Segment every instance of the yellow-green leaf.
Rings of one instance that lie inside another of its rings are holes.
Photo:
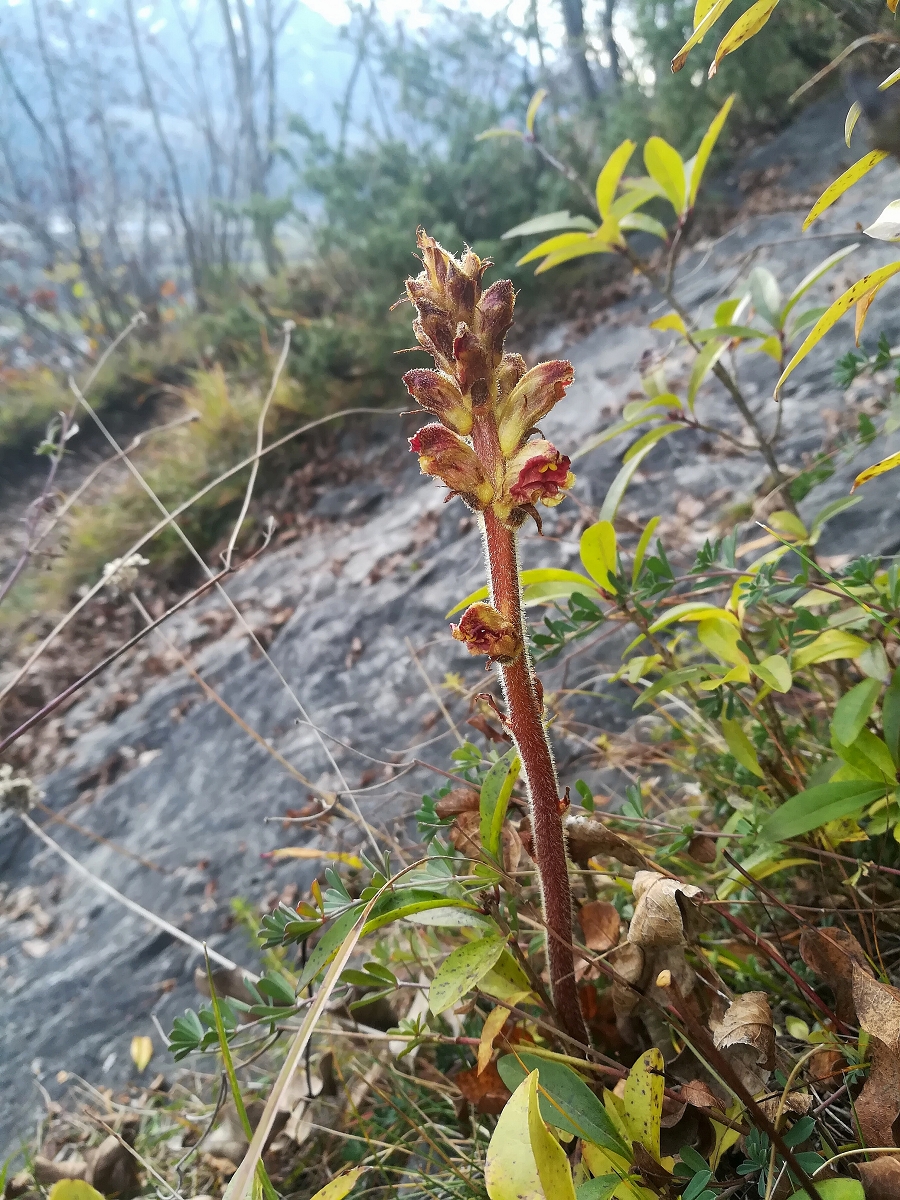
[[[639,452],[635,451],[623,465],[608,490],[599,514],[601,520],[613,520],[629,483],[646,455],[652,450],[655,443],[650,443],[643,446]],[[672,430],[664,426],[659,432],[661,437],[668,435]]]
[[[131,1058],[139,1072],[143,1072],[149,1064],[153,1056],[154,1049],[152,1039],[146,1035],[139,1035],[132,1038],[130,1049]]]
[[[632,572],[632,583],[636,582],[641,570],[648,545],[653,534],[661,519],[658,515],[650,520],[642,533],[635,551]]]
[[[596,183],[596,203],[599,212],[604,221],[609,216],[616,192],[625,169],[636,147],[636,143],[626,138],[610,155],[599,174]]]
[[[559,253],[574,248],[589,245],[593,235],[580,231],[572,231],[559,234],[544,241],[529,251],[517,261],[518,267],[538,258]]]
[[[610,520],[601,520],[587,528],[581,536],[579,546],[581,560],[585,568],[601,588],[607,591],[612,590],[608,577],[616,572],[617,559],[616,554],[616,533]]]
[[[860,486],[879,476],[900,466],[900,451],[883,459],[877,463],[861,472],[855,479],[851,488],[851,492]]]
[[[787,510],[779,510],[770,514],[767,524],[777,533],[798,541],[804,541],[809,538],[809,533],[801,520],[793,513]]]
[[[777,398],[787,378],[810,351],[856,303],[874,288],[900,272],[900,260],[871,272],[849,288],[838,300],[834,302],[818,321],[786,367],[776,385],[775,394]]]
[[[528,1076],[528,1125],[530,1142],[542,1188],[549,1200],[575,1200],[575,1192],[571,1169],[565,1151],[546,1125],[541,1115],[538,1099],[538,1070]]]
[[[529,135],[533,135],[536,116],[539,109],[548,94],[547,89],[542,88],[537,90],[530,100],[526,113],[525,122],[525,127]]]
[[[622,462],[626,464],[638,456],[642,457],[644,451],[648,450],[658,442],[671,433],[685,429],[683,422],[669,422],[655,427],[646,433],[625,452]]]
[[[103,1194],[99,1192],[83,1180],[67,1179],[56,1182],[50,1190],[48,1200],[104,1200]]]
[[[652,136],[646,143],[644,149],[644,160],[648,173],[662,188],[679,217],[684,211],[686,200],[686,183],[684,163],[678,151],[660,136]]]
[[[486,776],[480,790],[480,834],[482,845],[489,854],[497,858],[500,850],[502,830],[506,815],[511,794],[522,766],[514,748],[510,750],[491,767]]]
[[[620,230],[645,232],[664,241],[668,239],[668,232],[662,222],[651,216],[638,212],[633,212],[622,217],[619,223]]]
[[[739,722],[735,719],[731,719],[722,717],[721,723],[726,743],[731,753],[738,763],[758,777],[764,777],[755,748]]]
[[[687,399],[689,409],[693,413],[697,394],[702,383],[707,374],[711,371],[727,348],[727,340],[709,340],[694,360],[688,386]]]
[[[360,1177],[369,1168],[359,1167],[337,1176],[316,1193],[310,1200],[343,1200],[353,1188]]]
[[[484,1172],[485,1187],[491,1200],[547,1200],[541,1181],[531,1144],[529,1125],[529,1108],[531,1100],[532,1080],[536,1081],[538,1072],[533,1072],[517,1088],[501,1113],[487,1149]]]
[[[535,269],[535,275],[543,273],[563,263],[582,257],[594,254],[614,253],[614,244],[622,240],[617,228],[614,232],[615,236],[610,240],[604,240],[603,234],[604,230],[600,229],[596,234],[588,236],[587,240],[583,243],[565,248],[547,256],[541,264]]]
[[[758,0],[734,23],[720,43],[708,73],[710,79],[716,74],[720,63],[724,57],[738,49],[761,30],[767,22],[778,3],[778,0]]]
[[[451,952],[438,969],[429,989],[429,1008],[436,1016],[460,1002],[465,995],[474,988],[485,974],[493,968],[505,948],[506,939],[499,935],[485,936],[464,945]]]
[[[713,617],[704,618],[698,623],[697,634],[699,641],[724,662],[730,665],[746,664],[748,660],[746,655],[739,649],[737,644],[741,637],[741,630],[732,622],[717,615]]]
[[[623,1118],[633,1141],[639,1142],[658,1163],[660,1156],[660,1129],[664,1090],[664,1063],[661,1051],[654,1046],[642,1055],[631,1068],[625,1084],[622,1109]]]
[[[868,643],[863,639],[849,632],[839,629],[825,629],[811,644],[794,652],[792,658],[794,670],[798,670],[813,664],[847,658],[856,658],[867,649]]]
[[[672,72],[676,73],[682,69],[691,49],[702,41],[704,37],[730,4],[732,0],[716,0],[710,5],[708,0],[699,0],[695,12],[695,27],[692,35],[673,59],[671,65]],[[703,15],[699,22],[696,21],[697,14],[703,4]]]
[[[682,318],[676,313],[670,313],[650,323],[649,328],[660,331],[675,331],[685,336],[687,335],[686,327]]]
[[[771,655],[757,664],[750,664],[751,671],[773,690],[782,693],[788,692],[792,685],[792,676],[790,668],[786,660],[778,655]]]
[[[731,94],[725,102],[713,120],[705,133],[693,162],[690,178],[688,201],[688,206],[692,208],[695,203],[701,181],[710,156],[735,100],[735,95]]]
[[[562,582],[566,581],[583,584],[587,589],[592,589],[594,585],[584,576],[579,573],[559,568],[532,568],[521,572],[521,583],[525,586],[550,582]],[[478,589],[466,597],[457,604],[446,614],[447,619],[478,601],[487,599],[489,595],[489,590],[486,586]]]
[[[878,164],[889,156],[886,151],[874,150],[865,155],[849,168],[830,185],[814,204],[803,224],[804,231],[841,196]]]
[[[649,627],[648,632],[654,633],[678,621],[702,621],[708,619],[717,619],[738,627],[737,617],[732,613],[703,601],[689,601],[675,606],[668,610]]]

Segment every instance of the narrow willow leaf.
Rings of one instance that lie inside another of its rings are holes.
[[[648,173],[663,190],[678,216],[684,212],[686,200],[686,183],[684,163],[678,151],[660,136],[652,136],[646,143],[644,149],[644,160]]]
[[[514,747],[491,767],[482,785],[480,795],[480,835],[483,848],[496,859],[500,851],[501,834],[506,815],[511,794],[519,774],[521,764]]]
[[[685,429],[683,422],[669,422],[656,427],[649,431],[630,447],[623,456],[623,463],[628,463],[637,456],[642,456],[644,450],[650,448],[671,433]]]
[[[649,626],[648,633],[655,633],[678,621],[703,621],[709,619],[716,619],[734,626],[738,628],[738,622],[736,616],[727,610],[718,607],[706,601],[687,601],[667,610]]]
[[[634,703],[633,708],[636,708],[648,702],[661,692],[668,691],[675,687],[688,682],[695,682],[701,679],[704,672],[702,667],[697,666],[679,668],[665,674],[648,687]]]
[[[760,31],[767,22],[778,3],[778,0],[757,0],[733,25],[720,43],[708,73],[710,80],[714,77],[723,58],[737,50]]]
[[[692,48],[701,42],[706,34],[724,12],[730,4],[732,0],[716,0],[711,6],[707,7],[701,20],[695,26],[693,33],[673,59],[671,65],[672,72],[676,73],[682,69]],[[703,0],[704,8],[709,0]]]
[[[834,737],[846,747],[854,743],[871,715],[880,693],[881,687],[879,680],[870,678],[862,681],[843,695],[836,706],[831,723],[831,730]]]
[[[464,997],[496,963],[506,946],[506,939],[498,935],[484,937],[460,947],[450,953],[438,969],[429,989],[429,1008],[436,1016],[459,1003]]]
[[[595,192],[597,208],[603,220],[608,218],[620,182],[625,169],[636,147],[636,142],[626,139],[612,152],[598,175]]]
[[[711,371],[727,348],[727,341],[712,341],[707,342],[694,361],[688,385],[687,399],[688,407],[693,415],[697,394],[702,383],[707,374]]]
[[[804,231],[843,194],[888,156],[887,151],[875,150],[865,155],[849,168],[830,185],[814,204],[803,224]]]
[[[535,270],[535,275],[541,274],[559,265],[578,258],[596,254],[614,253],[616,242],[621,240],[617,230],[615,239],[606,242],[601,236],[602,228],[594,235],[590,236],[586,242],[560,250],[548,256]]]
[[[529,1077],[528,1129],[531,1146],[544,1194],[554,1200],[576,1200],[573,1179],[566,1152],[547,1127],[541,1115],[538,1099],[538,1084],[539,1072],[535,1071]]]
[[[613,520],[630,481],[644,459],[653,448],[653,444],[644,446],[642,450],[629,459],[622,467],[608,490],[599,514],[600,519],[609,521]],[[663,436],[667,436],[672,430],[668,430]]]
[[[693,208],[708,161],[735,100],[736,96],[732,93],[722,106],[705,133],[693,162],[689,178],[688,208]],[[711,7],[709,0],[697,0],[699,9],[699,2],[705,2]],[[695,13],[695,27],[697,22]]]
[[[714,6],[716,0],[696,0],[693,18],[692,27],[695,31]]]
[[[549,93],[546,89],[540,88],[533,95],[526,110],[525,125],[526,130],[529,135],[533,135],[537,112]]]
[[[529,1076],[517,1088],[501,1113],[487,1149],[484,1170],[484,1183],[490,1200],[546,1200],[531,1144],[528,1119],[531,1086]]]
[[[704,344],[716,338],[726,337],[730,339],[764,339],[768,335],[763,331],[750,326],[730,325],[718,325],[698,331],[692,334],[693,340],[699,344]]]
[[[853,308],[857,301],[866,295],[876,286],[900,272],[900,260],[871,272],[849,288],[838,300],[833,303],[813,328],[784,370],[775,388],[775,397],[777,398],[786,380],[796,367],[843,316]]]
[[[610,520],[600,520],[586,529],[581,536],[579,546],[581,561],[585,568],[602,589],[610,591],[609,576],[616,573],[617,561],[617,547],[615,530]]]
[[[900,451],[889,456],[863,471],[855,478],[851,488],[851,493],[859,487],[875,478],[900,466]]]
[[[633,212],[622,217],[619,223],[621,230],[644,232],[666,241],[668,237],[668,232],[663,224],[655,218],[639,212]]]
[[[568,210],[562,210],[533,218],[507,231],[502,235],[502,239],[548,233],[563,230],[577,230],[585,232],[594,232],[597,228],[596,223],[586,217],[578,215],[571,215]]]
[[[623,1117],[632,1139],[640,1144],[658,1162],[660,1158],[660,1135],[664,1088],[664,1063],[661,1051],[656,1046],[640,1056],[630,1070],[625,1083],[623,1099]]]
[[[859,248],[860,243],[854,243],[839,250],[827,257],[808,273],[795,288],[789,297],[782,312],[782,328],[793,309],[806,292],[831,269]]]
[[[600,598],[600,592],[591,580],[585,578],[581,584],[567,581],[551,582],[528,585],[523,590],[523,606],[527,608],[549,604],[560,599],[568,599],[576,594],[580,594],[595,600]]]
[[[591,244],[591,235],[585,232],[575,231],[562,233],[543,242],[529,251],[517,261],[517,266],[522,266],[536,259],[555,254],[565,250],[586,247]]]
[[[569,581],[582,584],[589,588],[592,586],[590,580],[579,573],[558,568],[533,568],[521,572],[521,581],[523,586],[558,581]],[[486,586],[478,589],[463,599],[446,614],[447,619],[466,608],[471,604],[488,598],[489,590]]]
[[[639,426],[659,416],[659,413],[651,409],[610,426],[595,435],[577,449],[570,457],[573,462],[592,450]],[[649,401],[645,404],[658,408],[654,401]]]
[[[783,805],[763,824],[760,835],[764,841],[775,842],[800,836],[831,821],[862,813],[867,806],[886,794],[886,785],[877,786],[867,779],[854,781],[832,782],[809,789],[794,796]]]
[[[639,576],[650,540],[661,519],[658,515],[650,520],[642,533],[635,551],[632,573],[632,582],[635,584]]]
[[[736,719],[722,718],[721,723],[724,736],[730,752],[737,761],[753,774],[759,777],[764,777],[755,748],[740,724]]]
[[[360,1177],[369,1168],[359,1167],[337,1176],[328,1183],[313,1196],[310,1200],[343,1200],[353,1188]]]
[[[498,1070],[506,1086],[514,1091],[529,1072],[540,1070],[539,1094],[541,1115],[547,1123],[592,1143],[620,1154],[627,1154],[628,1147],[617,1132],[603,1105],[581,1077],[570,1066],[518,1048],[516,1052],[498,1059]]]

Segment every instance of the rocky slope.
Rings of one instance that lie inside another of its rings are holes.
[[[47,806],[152,864],[148,867],[39,814],[48,831],[97,876],[242,964],[255,963],[250,939],[232,920],[228,901],[236,895],[258,902],[307,888],[319,864],[260,857],[278,845],[349,848],[363,838],[352,805],[390,835],[400,835],[435,777],[413,763],[419,757],[443,767],[461,729],[476,740],[460,690],[440,689],[452,728],[434,698],[449,671],[468,685],[487,678],[449,637],[446,610],[482,581],[478,533],[463,507],[417,475],[404,441],[415,425],[395,417],[377,421],[346,448],[359,458],[358,479],[322,497],[304,536],[260,557],[227,584],[228,594],[266,644],[285,686],[217,594],[209,595],[178,616],[87,693],[62,719],[67,747],[40,782]],[[198,956],[95,890],[8,814],[0,818],[0,1043],[0,1144],[29,1135],[62,1071],[115,1087],[133,1075],[128,1049],[132,1035],[149,1032],[156,1043],[155,1067],[166,1059],[152,1018],[168,1029],[174,1016],[196,1001],[192,979]],[[819,260],[852,239],[867,243],[818,290],[822,300],[897,252],[857,234],[898,193],[896,166],[880,166],[805,238],[799,232],[806,199],[854,157],[842,144],[843,104],[836,102],[810,111],[786,133],[742,162],[727,186],[743,207],[728,234],[692,250],[679,273],[683,298],[707,312],[738,288],[753,263],[764,263],[790,288]],[[659,513],[666,542],[691,551],[729,508],[752,499],[766,476],[759,460],[723,452],[703,435],[682,431],[646,459],[620,510],[624,535]],[[645,353],[666,350],[668,338],[647,328],[665,308],[637,285],[629,299],[608,310],[592,334],[573,345],[562,326],[531,347],[533,359],[566,353],[576,366],[576,383],[542,429],[566,453],[613,420],[638,386],[637,367]],[[617,665],[620,641],[601,640],[543,674],[546,688],[560,691],[557,749],[564,783],[580,777],[615,795],[624,778],[599,762],[589,740],[608,732],[621,754],[638,745],[628,694],[607,688],[601,696],[572,696],[562,689],[599,691],[598,680]],[[871,402],[864,387],[845,397],[832,382],[833,359],[849,347],[850,331],[844,327],[797,374],[784,402],[782,461],[796,466]],[[617,471],[624,446],[613,442],[579,460],[576,498],[554,511],[541,540],[531,531],[523,539],[524,564],[577,566],[577,537]],[[888,475],[863,490],[861,503],[832,522],[824,550],[829,555],[900,551],[896,517],[900,475]],[[203,693],[180,656],[278,753],[318,787],[340,791],[344,811],[310,827],[265,820],[308,805],[308,790]],[[772,361],[759,355],[742,359],[741,379],[766,423],[774,419]],[[846,492],[863,459],[846,463],[803,504],[810,513]],[[900,341],[896,300],[886,291],[869,321]],[[666,367],[675,390],[685,384],[687,357],[673,351]],[[728,409],[718,389],[705,387],[701,410],[721,418]]]

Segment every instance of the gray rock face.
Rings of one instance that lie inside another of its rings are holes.
[[[239,624],[197,650],[206,617],[226,607],[212,594],[164,626],[165,635],[251,727],[317,787],[341,791],[343,812],[313,827],[265,820],[305,806],[309,791],[208,699],[181,666],[148,685],[147,644],[66,714],[65,725],[75,733],[66,762],[41,782],[48,806],[159,867],[155,871],[60,824],[46,829],[97,876],[242,964],[256,965],[250,937],[229,916],[230,897],[262,898],[294,884],[306,890],[320,864],[262,859],[262,853],[286,844],[341,850],[361,843],[353,806],[390,835],[401,832],[436,777],[411,763],[418,757],[442,766],[465,726],[468,706],[450,690],[441,693],[455,724],[449,729],[430,690],[455,671],[468,683],[491,678],[450,639],[445,612],[484,580],[478,532],[466,509],[416,474],[404,440],[415,426],[388,418],[371,426],[371,476],[321,499],[315,511],[322,519],[311,536],[263,556],[228,583],[228,593],[254,628],[276,628],[270,662],[257,655]],[[153,1070],[167,1059],[152,1020],[167,1028],[184,1007],[198,1003],[191,980],[198,956],[98,892],[39,843],[13,814],[0,818],[0,871],[7,896],[0,917],[0,1062],[0,1143],[11,1144],[31,1130],[44,1104],[37,1083],[54,1095],[60,1070],[114,1086],[133,1076],[128,1045],[133,1034],[149,1033],[157,1044]],[[897,167],[883,164],[803,238],[797,211],[747,217],[721,240],[691,253],[681,271],[683,297],[710,318],[717,302],[736,294],[752,263],[767,264],[788,291],[814,264],[851,238],[866,244],[813,294],[818,304],[897,252],[855,233],[855,222],[870,223],[898,192]],[[759,458],[722,454],[705,434],[686,431],[667,439],[645,460],[620,509],[624,532],[662,514],[661,533],[693,553],[720,512],[750,497],[765,475]],[[639,291],[588,337],[565,350],[576,366],[576,382],[542,429],[566,453],[612,421],[639,385],[637,366],[645,352],[663,350],[670,337],[647,329],[666,310],[654,295]],[[779,458],[794,466],[819,448],[829,421],[846,403],[832,381],[833,360],[851,344],[846,322],[795,376],[783,400],[785,439]],[[528,529],[522,539],[523,565],[578,566],[577,533],[590,521],[620,465],[624,445],[614,441],[578,460],[575,497],[547,518],[544,540]],[[841,140],[843,112],[835,105],[805,115],[788,133],[741,164],[748,171],[794,160],[788,186],[814,190],[849,156]],[[555,734],[563,784],[582,777],[602,791],[620,791],[621,776],[595,768],[578,729],[624,731],[632,720],[630,692],[612,687],[600,697],[563,698],[569,721]],[[832,521],[824,548],[829,555],[900,551],[896,522],[900,474],[885,476],[863,490],[860,504]],[[541,672],[547,688],[595,690],[598,678],[616,668],[624,641],[605,638]],[[766,427],[777,417],[771,397],[775,365],[763,355],[740,357],[740,378]],[[895,436],[852,464],[839,460],[837,472],[803,503],[808,515],[846,493],[854,473],[900,442]],[[896,291],[883,293],[869,323],[898,341]],[[96,714],[110,694],[132,687],[141,697],[108,723],[96,723]],[[730,411],[718,385],[706,384],[697,407],[704,420]],[[674,349],[666,364],[671,385],[684,392],[689,357]],[[90,776],[100,780],[89,803],[78,801]],[[103,786],[102,766],[117,761],[115,780]],[[172,651],[156,638],[151,652],[164,657]],[[738,418],[728,417],[735,436],[744,433]],[[294,610],[279,626],[273,614]]]

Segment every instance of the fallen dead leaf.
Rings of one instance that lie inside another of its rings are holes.
[[[747,1089],[753,1096],[763,1090],[775,1065],[775,1034],[770,1007],[764,992],[751,992],[737,998],[730,1004],[721,1021],[710,1021],[715,1046],[724,1053]]]
[[[607,856],[632,867],[652,869],[653,863],[628,840],[606,827],[601,818],[587,814],[570,814],[564,820],[570,858],[579,866],[586,867],[593,856]]]
[[[883,1156],[868,1162],[860,1162],[857,1168],[864,1188],[866,1200],[896,1200],[900,1195],[900,1160],[892,1156]]]
[[[468,1102],[474,1105],[477,1112],[491,1115],[495,1115],[501,1112],[511,1095],[499,1074],[496,1064],[492,1062],[488,1064],[479,1075],[477,1067],[462,1071],[453,1077],[453,1082]]]
[[[711,1111],[724,1112],[723,1103],[705,1082],[698,1080],[693,1080],[682,1085],[679,1095],[685,1103],[706,1113]]]
[[[462,813],[471,811],[478,812],[480,804],[479,792],[470,788],[455,788],[435,802],[435,811],[438,817],[442,819]]]
[[[824,1048],[813,1053],[807,1063],[807,1074],[810,1081],[825,1090],[834,1090],[841,1085],[845,1064],[844,1056],[838,1051]]]
[[[448,838],[455,849],[472,858],[481,858],[482,850],[480,836],[480,814],[476,811],[463,811],[457,816],[449,830]]]
[[[617,910],[612,903],[604,901],[592,901],[582,906],[578,912],[578,919],[583,932],[587,948],[600,952],[605,952],[618,944],[620,931],[621,919]]]
[[[900,1131],[897,1126],[900,1115],[900,1091],[897,1086],[897,1080],[900,1073],[900,1062],[895,1052],[874,1036],[867,1051],[871,1062],[868,1078],[855,1104],[856,1115],[864,1144],[872,1147],[898,1146],[897,1136]]]
[[[855,964],[868,975],[872,974],[862,947],[850,933],[839,928],[814,929],[810,928],[803,931],[800,942],[800,952],[803,962],[824,982],[830,987],[835,997],[835,1012],[839,1019],[846,1022],[853,1022],[856,1014],[853,998],[853,968]]]
[[[653,871],[640,871],[635,875],[632,886],[636,904],[627,937],[627,941],[645,948],[661,948],[683,945],[689,940],[693,930],[685,928],[684,909],[679,900],[679,895],[689,899],[703,894],[701,889],[693,885],[686,885],[677,880],[661,876]]]
[[[896,1057],[900,1052],[900,990],[877,980],[859,965],[854,962],[852,977],[853,1001],[857,1017],[861,1028],[889,1048]]]

